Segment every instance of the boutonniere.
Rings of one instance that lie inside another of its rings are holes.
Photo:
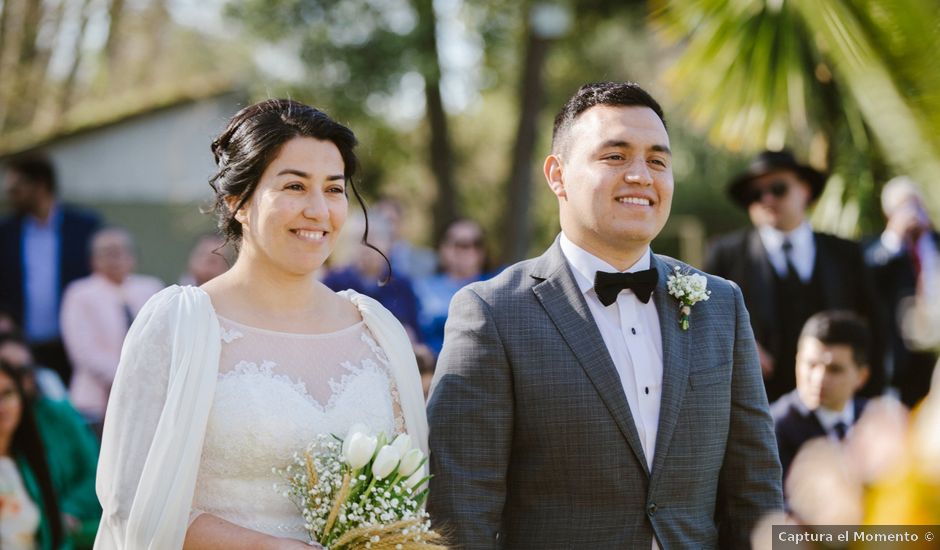
[[[682,330],[688,330],[691,311],[691,307],[701,301],[707,301],[710,296],[710,291],[706,289],[708,280],[701,274],[682,274],[679,266],[674,267],[674,273],[670,275],[667,281],[668,292],[680,302],[680,314],[679,323]]]

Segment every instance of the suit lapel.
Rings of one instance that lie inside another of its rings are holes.
[[[690,352],[691,332],[697,330],[694,305],[688,331],[681,330],[679,323],[679,302],[668,293],[667,282],[669,275],[673,273],[672,266],[653,254],[653,264],[659,272],[659,281],[653,295],[658,315],[662,338],[663,358],[663,373],[661,402],[651,484],[655,483],[664,461],[672,438],[688,383],[689,370],[691,361]]]
[[[805,432],[807,439],[815,437],[825,437],[827,433],[817,416],[811,411],[810,411],[803,417],[806,423]]]
[[[623,390],[622,383],[601,335],[583,295],[573,276],[557,240],[542,257],[533,272],[533,277],[543,280],[533,286],[533,291],[545,310],[556,326],[594,386],[648,476],[647,463],[633,418]]]
[[[752,325],[764,327],[772,319],[776,319],[776,310],[774,284],[775,275],[766,250],[757,231],[753,230],[748,233],[747,244],[748,249],[747,254],[750,271],[754,274],[753,278],[749,276],[742,277],[742,281],[752,281],[751,288],[748,288],[744,295],[751,298],[758,307],[749,307],[752,317],[758,317],[757,322]]]

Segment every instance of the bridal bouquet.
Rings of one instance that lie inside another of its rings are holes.
[[[361,425],[353,427],[344,439],[329,435],[322,435],[301,452],[296,453],[286,469],[274,471],[286,479],[286,487],[275,487],[300,508],[310,539],[330,550],[374,549],[427,550],[445,549],[440,535],[430,529],[430,521],[422,506],[427,497],[425,465],[427,460],[420,449],[412,448],[410,435],[400,434],[390,444],[384,433],[371,437]]]

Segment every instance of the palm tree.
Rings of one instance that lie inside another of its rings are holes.
[[[932,186],[940,172],[940,67],[933,54],[940,45],[940,6],[930,0],[660,0],[651,19],[666,38],[684,47],[665,77],[695,124],[707,129],[710,140],[733,150],[792,147],[819,167],[827,168],[834,175],[817,209],[817,221],[830,230],[848,235],[858,230],[859,208],[867,209],[861,219],[870,223],[876,215],[875,191],[891,172],[906,173],[919,181],[931,195],[935,215],[940,211],[940,194]]]

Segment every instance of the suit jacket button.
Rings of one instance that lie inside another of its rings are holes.
[[[657,505],[654,503],[652,503],[648,505],[647,511],[649,516],[654,516],[657,510]]]

